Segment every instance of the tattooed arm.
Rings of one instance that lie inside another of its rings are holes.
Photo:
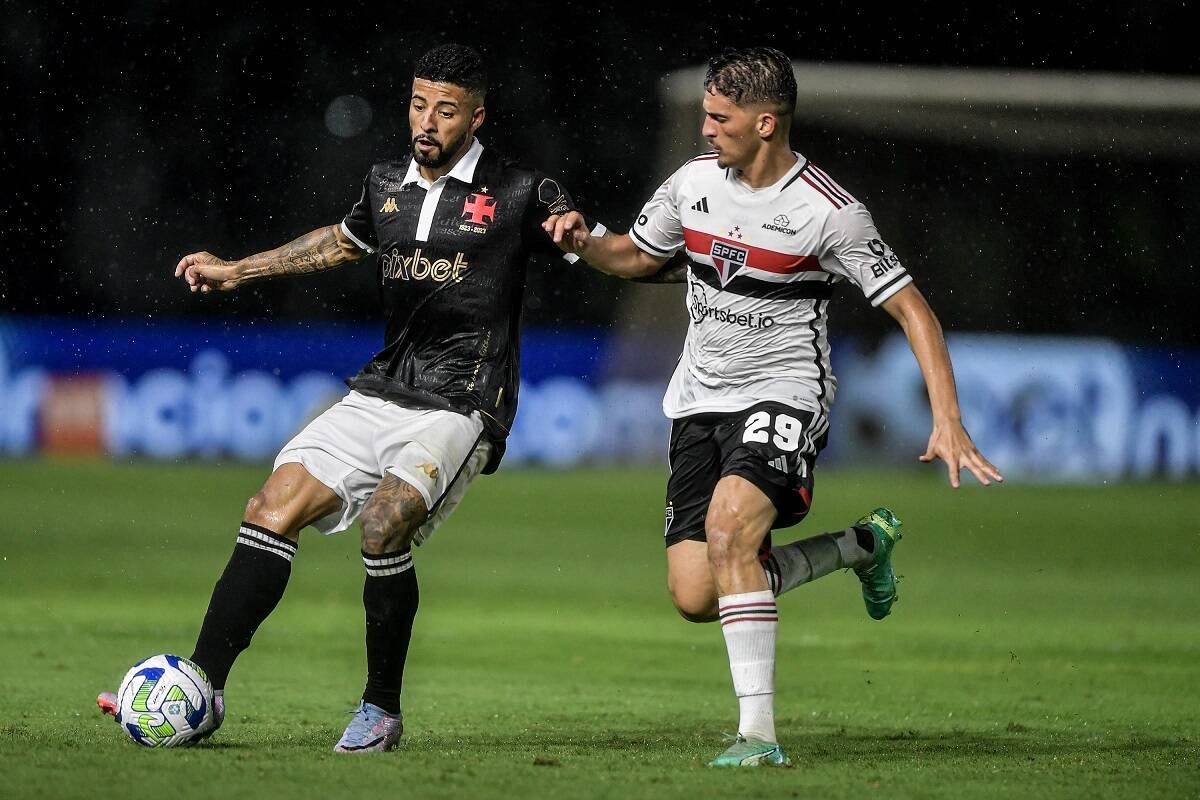
[[[281,247],[234,261],[227,261],[206,252],[191,254],[181,259],[175,269],[175,277],[183,277],[193,292],[230,291],[247,282],[279,276],[308,274],[328,270],[363,258],[368,254],[346,236],[337,224],[319,229],[298,238]]]

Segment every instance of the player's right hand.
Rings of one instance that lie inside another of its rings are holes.
[[[582,255],[591,236],[584,218],[578,211],[570,211],[563,215],[554,214],[547,217],[542,226],[552,240],[563,252]]]
[[[229,291],[235,288],[240,282],[236,266],[231,262],[226,261],[207,252],[201,252],[184,256],[178,263],[175,269],[175,277],[184,279],[192,292]]]

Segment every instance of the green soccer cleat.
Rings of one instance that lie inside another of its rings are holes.
[[[902,523],[889,508],[879,507],[856,522],[853,527],[871,531],[875,540],[874,554],[870,563],[854,570],[862,585],[862,592],[867,611],[872,619],[881,620],[889,614],[892,606],[897,599],[895,574],[892,563],[892,555],[895,545],[902,537],[900,530]]]
[[[789,767],[791,763],[779,744],[738,735],[730,746],[721,754],[706,765],[710,767],[756,767],[760,766]]]

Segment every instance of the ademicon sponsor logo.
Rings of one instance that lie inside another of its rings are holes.
[[[437,282],[452,280],[459,283],[469,265],[463,253],[457,251],[453,261],[443,258],[431,260],[424,255],[421,248],[417,248],[412,254],[404,255],[395,248],[381,255],[380,261],[383,280],[432,280]]]

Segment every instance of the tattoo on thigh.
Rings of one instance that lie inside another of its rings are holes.
[[[365,507],[362,515],[363,541],[364,549],[373,552],[389,552],[407,545],[428,514],[424,499],[414,487],[388,473],[382,480]]]

